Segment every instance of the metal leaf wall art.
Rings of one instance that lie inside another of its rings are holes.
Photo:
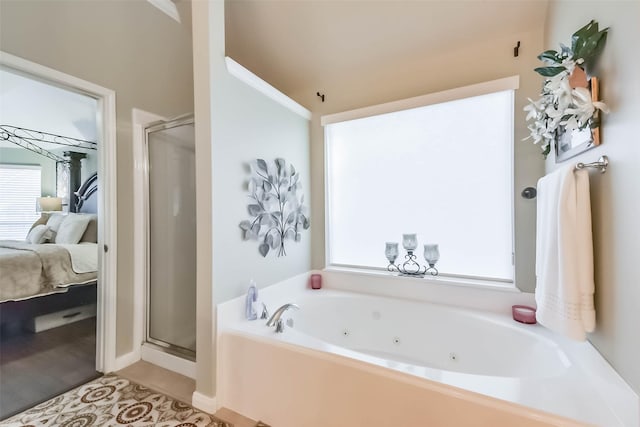
[[[284,159],[278,158],[273,162],[268,163],[262,159],[258,159],[250,164],[251,170],[251,176],[248,183],[248,189],[250,201],[248,205],[249,220],[242,221],[239,225],[243,232],[244,240],[256,240],[260,242],[258,249],[261,255],[265,258],[271,250],[276,252],[278,257],[286,255],[285,243],[287,239],[299,242],[301,238],[301,230],[309,228],[310,224],[306,208],[304,204],[304,196],[301,191],[300,176],[292,164],[288,164]]]

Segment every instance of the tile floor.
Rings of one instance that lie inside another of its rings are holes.
[[[154,389],[174,398],[190,404],[191,402],[192,394],[195,389],[195,381],[192,379],[165,369],[144,361],[140,361],[117,372],[116,374],[150,388]],[[223,420],[231,423],[236,427],[255,427],[257,423],[254,421],[226,408],[222,408],[213,415]]]

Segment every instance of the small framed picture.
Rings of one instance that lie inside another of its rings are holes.
[[[559,131],[557,135],[555,143],[556,159],[556,163],[562,162],[594,147],[600,145],[600,135],[599,112],[596,112],[596,116],[590,120],[597,122],[595,126],[588,127],[582,130],[578,129],[571,131]],[[599,83],[597,77],[592,77],[589,84],[592,101],[598,101],[598,95]]]

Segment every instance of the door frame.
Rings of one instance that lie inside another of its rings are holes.
[[[98,247],[102,249],[99,253],[98,260],[99,265],[97,293],[96,360],[96,371],[107,373],[115,370],[116,350],[117,245],[117,177],[116,154],[116,96],[115,91],[5,52],[0,50],[0,65],[31,78],[94,98],[98,103],[98,125],[101,144],[98,145],[98,177],[99,181],[98,204]]]

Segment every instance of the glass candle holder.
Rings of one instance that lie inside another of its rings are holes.
[[[430,267],[434,267],[440,257],[438,244],[424,244],[424,257]]]
[[[417,235],[415,234],[403,234],[403,247],[408,251],[414,251],[417,247]]]
[[[386,244],[385,251],[385,255],[390,263],[393,264],[397,258],[399,254],[398,245],[398,243],[388,242]]]

